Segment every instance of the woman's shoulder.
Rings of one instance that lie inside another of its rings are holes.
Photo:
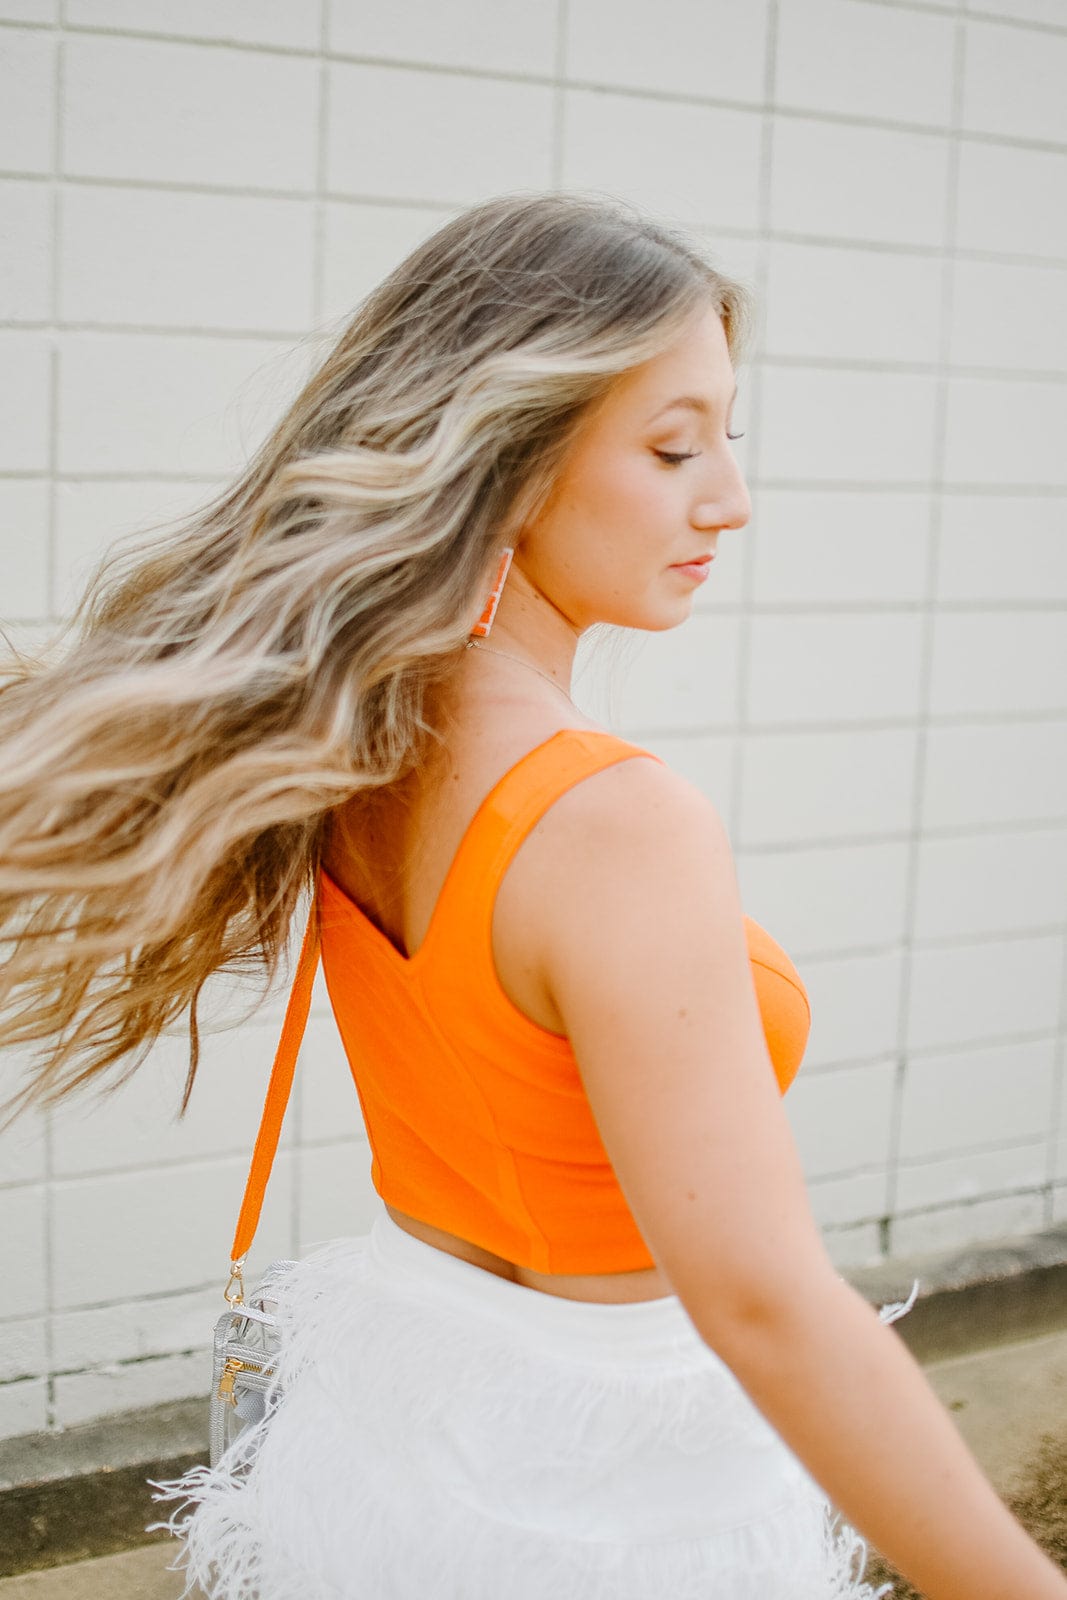
[[[612,756],[610,761],[569,776],[567,787],[548,802],[528,841],[526,856],[566,861],[565,870],[572,864],[580,871],[591,863],[591,852],[601,856],[642,846],[660,852],[682,844],[695,831],[720,836],[726,833],[717,809],[708,796],[657,752],[575,709],[560,715],[542,715],[516,723],[503,718],[482,718],[474,726],[453,728],[451,776],[460,780],[456,788],[482,792],[541,750],[559,744],[566,746],[568,734],[595,753],[602,738]]]
[[[563,794],[546,813],[543,831],[554,833],[560,846],[569,839],[582,860],[592,866],[592,857],[639,850],[661,858],[664,852],[684,854],[694,835],[725,834],[724,824],[716,807],[706,794],[658,753],[625,736],[600,728],[591,731],[603,733],[629,747],[625,757],[592,771]]]

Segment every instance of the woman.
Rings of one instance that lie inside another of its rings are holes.
[[[74,620],[81,633],[65,657],[21,665],[1,696],[3,906],[14,952],[2,979],[3,1043],[53,1041],[21,1101],[52,1101],[122,1060],[131,1072],[165,1024],[190,1010],[190,1088],[197,1064],[196,997],[210,974],[258,962],[272,979],[303,890],[363,1108],[384,1208],[370,1234],[313,1252],[278,1293],[283,1338],[278,1405],[220,1463],[171,1486],[192,1578],[224,1600],[356,1596],[387,1600],[813,1600],[866,1596],[863,1541],[830,1513],[828,1499],[934,1600],[1065,1600],[1067,1583],[1007,1513],[897,1337],[831,1267],[813,1220],[781,1102],[807,1038],[807,997],[786,954],[742,913],[728,837],[714,806],[657,758],[597,727],[569,698],[577,639],[597,622],[656,632],[684,623],[723,531],[745,526],[751,506],[727,433],[748,297],[685,242],[620,204],[551,193],[498,197],[450,221],[382,281],[232,491],[117,576],[102,568]]]

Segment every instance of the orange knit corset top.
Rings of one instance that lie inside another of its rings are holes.
[[[627,1206],[593,1119],[569,1040],[538,1025],[511,1002],[499,982],[491,952],[491,922],[496,888],[516,849],[553,801],[586,776],[630,757],[653,754],[602,730],[561,729],[509,769],[480,804],[452,861],[424,939],[412,957],[404,956],[322,868],[318,880],[321,956],[328,993],[356,1087],[372,1154],[371,1179],[382,1200],[404,1212],[534,1271],[579,1274],[621,1272],[656,1265]],[[774,1071],[784,1093],[799,1069],[811,1022],[806,991],[788,956],[757,924],[744,918],[752,973]]]

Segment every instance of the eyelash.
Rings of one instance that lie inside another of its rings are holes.
[[[692,458],[700,452],[677,453],[655,450],[655,454],[666,463],[673,466]],[[726,434],[728,440],[735,441],[744,437],[744,432],[736,434]]]

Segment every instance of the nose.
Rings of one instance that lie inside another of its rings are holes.
[[[702,529],[713,528],[742,529],[751,518],[752,510],[751,500],[742,471],[734,456],[729,452],[727,466],[723,466],[719,457],[713,471],[712,483],[704,485],[694,504],[691,520],[694,527]]]

